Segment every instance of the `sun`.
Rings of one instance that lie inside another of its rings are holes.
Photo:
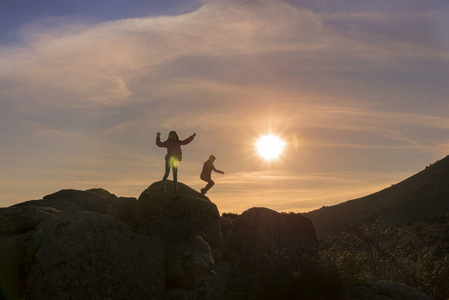
[[[264,159],[268,160],[272,160],[278,158],[282,152],[284,148],[285,144],[285,142],[278,137],[273,135],[265,135],[261,137],[260,137],[256,143],[256,148],[258,152]]]

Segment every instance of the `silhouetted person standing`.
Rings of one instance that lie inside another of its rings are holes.
[[[203,168],[200,177],[202,180],[207,182],[207,183],[206,187],[201,189],[201,194],[203,195],[216,183],[211,179],[211,175],[212,171],[214,171],[221,174],[224,174],[224,172],[216,169],[213,163],[217,160],[215,155],[210,155],[208,160],[203,164]]]
[[[161,133],[158,131],[156,141],[157,146],[167,148],[167,153],[165,157],[165,173],[162,182],[161,191],[165,193],[165,184],[170,172],[170,169],[173,169],[173,181],[174,183],[173,192],[177,194],[177,179],[178,167],[179,163],[182,159],[182,154],[181,145],[186,145],[192,141],[196,135],[196,133],[184,140],[180,140],[178,135],[175,131],[171,131],[166,141],[162,142],[160,138]]]

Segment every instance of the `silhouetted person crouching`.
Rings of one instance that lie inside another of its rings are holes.
[[[200,177],[202,180],[207,182],[207,183],[206,187],[201,189],[201,194],[203,195],[216,183],[211,179],[211,175],[212,171],[214,171],[221,174],[224,174],[224,172],[216,169],[213,163],[217,160],[215,155],[210,155],[208,160],[203,164],[203,168]]]

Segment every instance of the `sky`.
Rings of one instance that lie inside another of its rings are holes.
[[[162,179],[166,149],[155,146],[156,133],[161,131],[163,140],[175,129],[183,140],[196,132],[195,140],[183,147],[183,158],[179,170],[179,181],[199,191],[205,184],[198,176],[210,153],[216,155],[215,167],[226,174],[212,173],[215,185],[207,195],[221,212],[240,213],[252,207],[265,207],[284,212],[304,212],[368,195],[403,180],[449,154],[449,3],[445,0],[380,0],[376,1],[342,0],[181,0],[161,1],[127,0],[0,0],[0,208],[41,197],[65,189],[103,188],[118,196],[136,197],[151,184]],[[278,159],[267,161],[258,155],[255,146],[257,139],[266,134],[273,134],[285,140],[285,149]]]

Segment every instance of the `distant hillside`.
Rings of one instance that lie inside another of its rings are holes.
[[[303,214],[313,222],[318,236],[335,236],[342,232],[343,226],[356,221],[362,221],[371,218],[379,217],[389,225],[404,224],[421,220],[424,216],[433,216],[443,214],[449,212],[449,155],[445,158],[427,167],[422,171],[403,181],[390,187],[376,193],[358,199],[352,200],[336,205],[328,207],[323,207],[317,210]]]

